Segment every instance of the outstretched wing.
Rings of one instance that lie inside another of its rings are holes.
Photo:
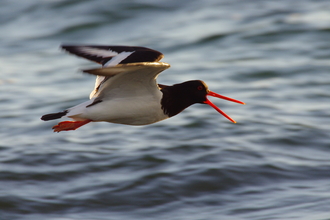
[[[76,45],[62,45],[61,47],[68,52],[76,55],[85,58],[103,65],[105,67],[110,66],[114,66],[118,64],[132,63],[141,62],[157,62],[163,58],[163,54],[158,51],[143,47],[129,46],[113,46],[91,45],[86,45],[82,46]]]
[[[98,91],[95,96],[96,96],[95,102],[99,102],[105,99],[125,98],[126,97],[130,98],[134,97],[145,96],[149,96],[155,94],[159,92],[159,88],[156,79],[158,75],[164,70],[170,67],[170,65],[166,63],[158,62],[140,62],[137,63],[120,64],[116,66],[96,69],[84,70],[84,72],[95,75],[109,77],[111,77],[103,83],[102,83]]]
[[[108,67],[115,66],[119,64],[135,63],[140,62],[156,62],[160,60],[164,57],[162,53],[158,52],[158,51],[143,47],[129,46],[113,46],[91,45],[62,45],[61,47],[68,52],[95,62],[102,64],[103,67]],[[97,75],[95,86],[93,90],[90,95],[90,98],[93,98],[98,91],[102,83],[108,80],[110,76],[105,76]]]

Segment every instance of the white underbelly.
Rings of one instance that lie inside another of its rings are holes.
[[[124,98],[109,100],[104,101],[94,105],[86,108],[81,117],[88,118],[94,121],[104,121],[114,123],[124,124],[131,125],[142,125],[151,124],[168,118],[168,116],[164,114],[163,110],[161,109],[161,105],[159,100],[151,97],[148,100],[144,97],[143,99],[135,98]]]

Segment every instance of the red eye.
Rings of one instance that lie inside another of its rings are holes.
[[[198,86],[197,89],[199,90],[203,90],[203,86]]]

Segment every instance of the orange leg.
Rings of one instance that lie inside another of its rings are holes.
[[[80,127],[92,121],[92,120],[87,119],[89,120],[79,121],[65,121],[61,122],[57,125],[53,126],[52,129],[54,129],[54,132],[67,131],[71,130],[75,130]]]

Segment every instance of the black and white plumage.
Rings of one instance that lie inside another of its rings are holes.
[[[163,58],[163,54],[157,51],[143,47],[117,46],[97,46],[99,45],[81,46],[63,45],[62,48],[68,52],[101,64],[103,68],[92,69],[82,71],[97,76],[94,89],[90,95],[90,100],[61,112],[44,115],[41,119],[46,121],[60,118],[65,116],[73,119],[75,121],[64,121],[53,127],[55,132],[59,132],[65,130],[74,130],[83,125],[93,121],[105,121],[113,123],[132,125],[145,125],[154,123],[171,117],[179,113],[191,105],[197,103],[208,104],[233,122],[236,122],[223,112],[206,98],[212,96],[243,104],[243,102],[223,96],[210,91],[207,86],[203,81],[197,80],[189,81],[171,86],[157,84],[156,79],[161,72],[170,67],[169,63],[157,62]]]

